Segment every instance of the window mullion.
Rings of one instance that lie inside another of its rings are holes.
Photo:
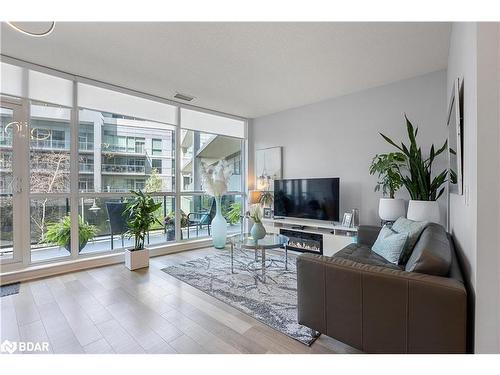
[[[73,81],[73,104],[70,122],[70,208],[71,230],[71,258],[77,258],[79,251],[79,226],[78,221],[79,213],[78,192],[79,170],[78,155],[79,157],[78,126],[78,120],[79,116],[77,102],[78,104],[78,98],[77,85],[76,81]]]
[[[181,230],[182,232],[181,223],[181,198],[180,194],[181,188],[181,112],[180,107],[177,107],[177,127],[175,133],[175,184],[174,182],[175,190],[175,199],[174,203],[175,207],[175,241],[179,241],[181,238]]]

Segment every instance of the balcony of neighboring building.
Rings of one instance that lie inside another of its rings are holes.
[[[146,156],[145,145],[137,145],[133,147],[128,147],[123,145],[117,144],[112,144],[103,142],[101,145],[101,152],[107,154],[119,155],[142,156]]]
[[[94,172],[94,163],[91,163],[79,162],[79,173],[84,174],[93,174]]]
[[[123,175],[121,174],[134,175],[146,175],[146,170],[145,166],[141,165],[114,164],[102,164],[101,166],[102,174],[116,174]]]
[[[0,128],[0,149],[12,149],[13,140],[11,136],[10,135],[6,136],[7,135],[2,134],[2,130]]]
[[[53,151],[65,151],[69,152],[70,148],[70,142],[65,140],[51,139],[31,139],[30,144],[30,150]]]
[[[85,153],[90,152],[88,153],[93,153],[94,149],[94,144],[93,142],[85,141],[79,141],[79,152],[81,153]]]

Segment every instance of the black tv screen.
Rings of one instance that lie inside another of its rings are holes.
[[[274,217],[285,217],[331,221],[339,221],[339,178],[314,178],[310,179],[296,179],[274,180]]]

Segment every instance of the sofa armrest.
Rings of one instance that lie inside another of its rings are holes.
[[[298,296],[298,322],[368,353],[464,353],[466,349],[466,292],[463,284],[456,280],[448,278],[390,269],[378,266],[367,265],[344,259],[307,254],[303,254],[297,258]]]
[[[361,244],[365,245],[371,248],[375,242],[381,229],[381,227],[376,226],[362,225],[358,227],[358,243]]]

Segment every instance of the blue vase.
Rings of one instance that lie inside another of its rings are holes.
[[[259,240],[265,237],[266,235],[266,231],[262,223],[254,223],[251,229],[250,233],[253,239],[255,240]]]
[[[218,249],[222,249],[225,248],[227,235],[227,224],[226,220],[223,216],[221,210],[221,197],[215,197],[216,203],[216,213],[211,223],[211,231],[213,243],[213,246]]]

